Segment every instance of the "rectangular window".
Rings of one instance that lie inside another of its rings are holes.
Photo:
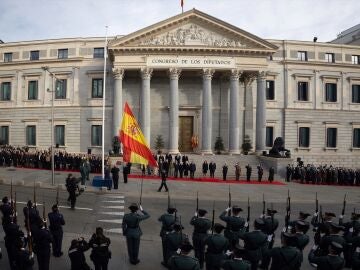
[[[275,95],[274,82],[273,80],[267,80],[266,83],[266,100],[273,100],[275,99]]]
[[[10,101],[11,99],[11,82],[3,82],[2,84],[1,82],[0,95],[0,100],[3,101]]]
[[[28,84],[28,100],[37,100],[38,98],[38,81],[29,81]]]
[[[327,139],[326,146],[330,148],[336,148],[337,144],[337,128],[327,128]]]
[[[13,54],[11,52],[9,53],[4,53],[4,62],[12,62],[12,58]]]
[[[360,103],[360,85],[354,85],[353,83],[352,88],[352,103]]]
[[[356,148],[360,148],[360,128],[354,128],[353,131],[353,147]]]
[[[58,59],[67,59],[68,57],[68,49],[58,49]]]
[[[337,100],[337,84],[333,83],[325,83],[325,101],[328,102],[336,102]]]
[[[67,81],[66,79],[58,79],[57,81],[56,79],[55,92],[55,99],[66,99]]]
[[[360,56],[358,55],[352,55],[351,58],[352,64],[360,64]]]
[[[91,145],[94,146],[101,146],[102,144],[102,126],[100,125],[92,125],[91,128]]]
[[[299,130],[299,147],[303,147],[308,148],[310,144],[310,128],[308,127],[300,127]]]
[[[274,128],[272,127],[266,127],[266,147],[272,147],[273,145],[273,132]]]
[[[93,58],[104,58],[104,48],[94,48],[94,51]]]
[[[334,53],[325,53],[325,58],[326,62],[330,63],[334,63],[335,61]]]
[[[92,98],[102,98],[103,96],[103,79],[93,79],[92,82]]]
[[[30,125],[26,127],[26,144],[28,145],[35,146],[36,144],[36,126],[32,125]]]
[[[9,126],[0,126],[0,145],[8,145],[9,143]]]
[[[64,146],[65,144],[65,126],[63,125],[56,125],[55,128],[54,136],[55,136],[54,140],[56,145]]]
[[[30,59],[31,61],[35,60],[39,60],[39,51],[38,50],[36,51],[30,51]]]
[[[305,51],[298,51],[297,54],[297,60],[302,61],[308,61],[307,54],[307,52]]]
[[[308,82],[298,82],[298,101],[308,101]]]

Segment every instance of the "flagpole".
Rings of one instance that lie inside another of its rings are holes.
[[[104,49],[104,73],[103,78],[103,99],[102,118],[102,179],[104,179],[105,155],[105,111],[106,91],[106,76],[107,56],[107,38],[108,26],[106,26],[106,31]]]

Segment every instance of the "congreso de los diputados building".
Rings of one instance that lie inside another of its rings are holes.
[[[341,166],[360,166],[360,24],[341,33],[332,41],[326,42],[264,39],[198,10],[193,9],[126,35],[115,36],[108,38],[105,98],[105,126],[102,127],[105,38],[86,37],[12,42],[0,42],[0,143],[49,149],[53,132],[56,146],[68,152],[101,153],[103,127],[105,132],[105,150],[111,149],[113,137],[118,134],[124,105],[127,101],[139,122],[145,136],[153,149],[157,135],[162,135],[165,144],[164,151],[211,154],[217,137],[221,137],[229,154],[240,154],[244,136],[249,135],[255,153],[269,150],[275,137],[284,137],[286,149],[310,162],[320,163],[323,158]],[[199,141],[195,148],[191,141],[195,138]]]

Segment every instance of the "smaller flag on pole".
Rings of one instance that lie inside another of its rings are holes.
[[[123,161],[128,162],[153,166],[154,168],[158,166],[151,152],[144,136],[137,121],[132,112],[127,102],[125,104],[122,122],[120,132],[120,140],[123,145]]]
[[[185,0],[181,0],[181,4],[182,12],[183,14],[184,1]]]

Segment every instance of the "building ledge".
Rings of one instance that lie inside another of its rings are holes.
[[[360,147],[353,147],[349,149],[351,150],[349,151],[360,151]]]
[[[336,147],[325,147],[324,150],[327,151],[335,151],[335,152],[339,149]]]
[[[300,151],[311,151],[311,147],[299,147],[295,148],[295,150]]]

